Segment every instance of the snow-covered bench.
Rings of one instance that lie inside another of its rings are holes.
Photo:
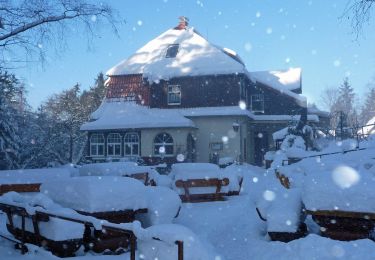
[[[98,163],[88,164],[84,165],[79,168],[79,176],[121,176],[133,178],[143,182],[147,186],[156,186],[159,175],[156,170],[149,166],[140,166],[133,162],[111,162],[107,163]]]
[[[242,177],[231,171],[227,171],[224,169],[220,169],[217,165],[208,163],[180,163],[172,165],[171,175],[170,176],[173,181],[173,188],[179,193],[180,197],[183,202],[195,202],[210,201],[223,200],[225,196],[234,195],[238,195],[240,191],[242,183]]]
[[[41,191],[40,190],[41,183],[32,183],[30,184],[0,184],[0,195],[2,195],[8,192],[12,191],[20,193],[37,192]]]
[[[375,213],[333,210],[306,210],[306,213],[312,216],[313,220],[320,226],[321,235],[333,239],[347,241],[351,240],[366,239],[375,239],[373,232],[375,225]]]
[[[24,251],[26,248],[23,243],[29,243],[44,247],[61,257],[74,256],[74,254],[79,248],[83,242],[84,225],[80,223],[73,223],[50,215],[46,215],[36,211],[50,210],[56,214],[61,214],[71,216],[78,215],[73,210],[64,208],[55,203],[43,194],[39,194],[33,197],[27,196],[22,196],[15,192],[9,192],[0,198],[0,210],[6,214],[7,218],[7,229],[13,236],[21,242],[20,249]]]
[[[73,209],[80,214],[106,220],[113,223],[126,223],[134,221],[137,214],[146,213],[148,204],[144,195],[145,186],[140,182],[134,179],[120,176],[92,176],[90,177],[76,177],[66,180],[57,182],[53,181],[43,183],[41,187],[41,192],[47,195],[54,201],[65,207]],[[96,252],[102,252],[107,249],[114,251],[119,248],[129,248],[129,237],[115,231],[109,231],[105,232],[99,231],[95,231],[86,227],[85,232],[85,237],[91,241],[94,246],[91,249]]]
[[[196,202],[213,201],[217,201],[224,200],[224,196],[227,195],[227,192],[222,192],[222,186],[229,186],[229,179],[227,178],[222,179],[214,178],[208,179],[199,179],[177,180],[174,185],[178,188],[183,188],[185,194],[180,194],[180,197],[183,202]],[[191,194],[190,188],[214,188],[213,192],[209,193],[205,190],[204,192]]]
[[[42,183],[51,179],[65,179],[70,178],[73,173],[75,169],[71,167],[63,167],[59,168],[54,168],[32,169],[10,170],[0,171],[0,196],[8,192],[13,191],[21,193],[32,192],[39,192],[40,187]]]

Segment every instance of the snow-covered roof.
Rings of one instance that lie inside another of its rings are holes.
[[[313,114],[315,114],[319,116],[328,117],[330,116],[330,113],[326,111],[321,110],[315,106],[308,106],[308,113]]]
[[[254,118],[254,120],[259,121],[295,121],[300,120],[300,115],[259,115],[255,115]],[[317,115],[308,115],[307,117],[308,121],[317,122],[319,122],[319,119]]]
[[[184,116],[189,117],[212,116],[245,116],[250,118],[254,118],[254,114],[250,112],[250,111],[246,109],[242,109],[238,106],[224,106],[222,107],[203,107],[189,108],[185,108],[173,109],[180,113]]]
[[[156,128],[163,127],[163,128],[186,127],[195,127],[194,123],[189,119],[183,116],[177,111],[169,109],[151,109],[145,106],[138,105],[132,102],[114,102],[104,101],[98,109],[91,115],[91,119],[95,120],[84,124],[81,126],[81,130],[95,130],[118,129]]]
[[[151,82],[181,76],[189,76],[219,74],[245,73],[246,69],[242,61],[234,51],[214,45],[209,42],[193,28],[188,28],[185,30],[170,29],[163,33],[159,36],[152,40],[127,59],[122,61],[106,72],[108,76],[135,74],[141,74]],[[174,44],[178,44],[178,51],[176,57],[172,58],[166,58],[167,48]]]
[[[288,70],[270,71],[262,71],[252,72],[248,73],[253,81],[258,82],[271,88],[275,90],[296,100],[300,106],[307,107],[307,100],[305,96],[296,93],[292,91],[296,89],[301,88],[301,76],[302,72],[301,68],[289,68]]]
[[[169,109],[151,108],[139,105],[133,102],[127,101],[112,101],[110,99],[104,100],[101,105],[91,116],[91,121],[86,123],[81,126],[81,130],[87,131],[94,130],[124,129],[151,128],[174,128],[178,127],[195,128],[194,122],[188,118],[211,116],[243,116],[258,121],[295,121],[300,119],[300,115],[255,115],[247,109],[243,109],[238,106],[208,107],[184,108]],[[318,115],[308,115],[308,121],[319,122]]]
[[[259,82],[279,90],[293,90],[301,88],[301,75],[302,71],[301,68],[290,68],[286,70],[264,71],[251,72],[250,74]]]

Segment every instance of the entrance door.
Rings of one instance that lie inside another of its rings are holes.
[[[196,158],[196,153],[195,140],[193,136],[189,133],[187,136],[187,156],[186,161],[189,162],[195,162]]]
[[[263,166],[264,162],[264,156],[267,151],[268,151],[268,133],[266,132],[255,132],[254,141],[254,160],[256,165],[259,166]]]

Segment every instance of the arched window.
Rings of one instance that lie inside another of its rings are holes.
[[[107,137],[107,155],[110,156],[121,156],[121,135],[117,133],[110,133]]]
[[[126,133],[124,137],[124,142],[125,156],[132,156],[139,155],[139,137],[138,133]]]
[[[174,148],[173,139],[170,134],[166,133],[161,133],[157,135],[154,140],[154,154],[157,156],[173,156],[174,152]]]
[[[102,134],[92,134],[90,138],[90,155],[93,156],[104,156],[104,135]]]

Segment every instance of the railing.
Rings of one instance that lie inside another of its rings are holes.
[[[349,152],[353,152],[357,151],[366,150],[366,148],[356,148],[358,149],[354,149],[342,151],[337,152],[325,153],[313,155],[302,157],[288,158],[287,160],[283,160],[282,162],[282,166],[289,165],[295,163],[304,159],[310,158],[314,158],[319,157],[321,160],[322,156],[325,156],[339,154],[345,154]],[[288,162],[288,164],[285,164],[285,162]]]
[[[34,231],[37,237],[40,237],[38,222],[41,221],[47,221],[51,218],[55,218],[67,221],[78,223],[83,225],[88,228],[92,228],[96,229],[96,222],[101,223],[104,221],[100,220],[93,217],[81,216],[83,217],[70,217],[56,214],[45,211],[37,211],[33,214],[29,214],[24,207],[19,206],[10,204],[0,203],[0,210],[4,212],[7,216],[10,225],[13,226],[12,213],[18,213],[21,217],[21,230],[22,234],[20,240],[12,239],[4,235],[0,234],[0,236],[17,244],[20,242],[19,246],[21,250],[22,254],[27,253],[27,248],[25,245],[25,219],[29,218],[32,220]],[[136,260],[136,250],[137,238],[133,231],[125,228],[121,226],[122,224],[117,224],[105,221],[103,222],[106,224],[100,224],[102,230],[113,231],[125,234],[130,237],[130,260]],[[183,241],[178,240],[174,242],[176,243],[178,250],[178,260],[183,260]],[[155,240],[162,241],[162,240],[156,237],[151,238]],[[40,239],[40,246],[42,241]]]

